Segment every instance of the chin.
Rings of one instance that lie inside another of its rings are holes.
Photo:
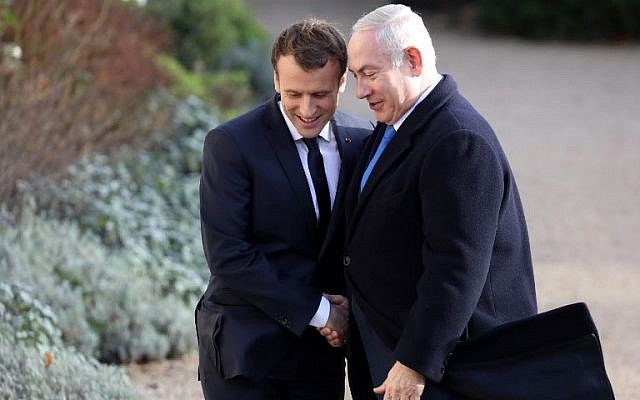
[[[305,138],[312,138],[318,136],[319,132],[319,130],[298,129],[298,132]]]
[[[385,124],[389,124],[390,119],[391,118],[386,115],[380,115],[376,114],[376,118],[377,122],[380,122]]]

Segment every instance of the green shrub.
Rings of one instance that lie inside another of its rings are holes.
[[[553,38],[558,39],[601,40],[627,40],[640,38],[640,0],[560,0],[552,2],[544,0],[524,0],[515,2],[507,0],[476,0],[478,25],[488,31],[515,34],[520,36],[537,39]]]
[[[224,67],[227,58],[234,47],[248,47],[252,41],[260,41],[265,39],[265,35],[261,28],[253,21],[243,3],[238,0],[149,0],[146,7],[152,14],[161,17],[169,23],[174,33],[174,49],[177,59],[187,68],[194,69],[201,65],[208,69],[214,70]]]
[[[137,395],[131,386],[128,377],[119,368],[100,365],[95,359],[83,355],[72,349],[62,347],[60,339],[61,335],[56,318],[51,309],[34,298],[24,287],[0,283],[0,399],[8,399],[137,399]]]
[[[246,74],[252,93],[261,99],[273,94],[272,71],[269,61],[269,46],[265,32],[253,19],[241,0],[148,0],[146,8],[151,14],[164,20],[172,29],[175,58],[190,72],[206,75],[215,72],[228,71],[233,80],[224,79],[222,83],[228,83],[227,92],[235,90],[244,90],[237,80],[238,74]],[[224,98],[217,98],[223,110],[227,108]]]
[[[250,103],[252,94],[249,70],[237,69],[229,71],[191,71],[184,67],[174,58],[165,55],[158,60],[161,66],[173,81],[172,92],[179,97],[184,98],[193,95],[211,105],[223,110],[227,117],[231,117]]]

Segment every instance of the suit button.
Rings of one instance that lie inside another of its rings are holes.
[[[351,257],[347,255],[348,256],[344,256],[343,261],[343,265],[346,267],[350,265],[351,263]]]

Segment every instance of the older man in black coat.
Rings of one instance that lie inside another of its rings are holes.
[[[443,378],[449,355],[459,341],[474,337],[498,325],[536,314],[536,300],[528,236],[523,212],[514,177],[498,140],[487,122],[459,92],[453,77],[437,73],[433,46],[422,19],[404,5],[386,5],[364,16],[354,26],[354,32],[348,46],[349,66],[357,81],[357,96],[367,100],[379,123],[365,147],[347,195],[347,228],[344,264],[352,298],[353,315],[361,334],[376,392],[385,394],[385,398],[417,399]]]

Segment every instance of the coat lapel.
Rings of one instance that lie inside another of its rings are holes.
[[[362,192],[359,193],[359,184],[369,159],[375,150],[386,127],[386,124],[379,124],[374,131],[375,139],[366,153],[370,156],[359,163],[352,187],[358,187],[349,194],[348,207],[348,228],[347,239],[352,234],[362,212],[384,176],[391,172],[411,151],[416,135],[428,132],[426,125],[431,118],[448,100],[456,90],[456,84],[450,76],[444,75],[444,77],[433,90],[412,112],[406,119],[377,162]]]
[[[412,137],[417,131],[409,129],[406,124],[403,124],[400,129],[389,143],[376,164],[369,177],[365,186],[359,196],[358,207],[366,203],[372,192],[374,192],[380,181],[399,161],[401,161],[411,148]],[[380,132],[383,133],[387,125],[381,124]]]
[[[277,103],[279,99],[278,95],[273,97],[265,114],[265,122],[270,129],[265,131],[265,136],[270,143],[281,164],[282,168],[290,183],[296,196],[296,203],[302,207],[307,228],[310,238],[314,238],[317,221],[308,183],[305,175],[295,143],[291,135]]]

